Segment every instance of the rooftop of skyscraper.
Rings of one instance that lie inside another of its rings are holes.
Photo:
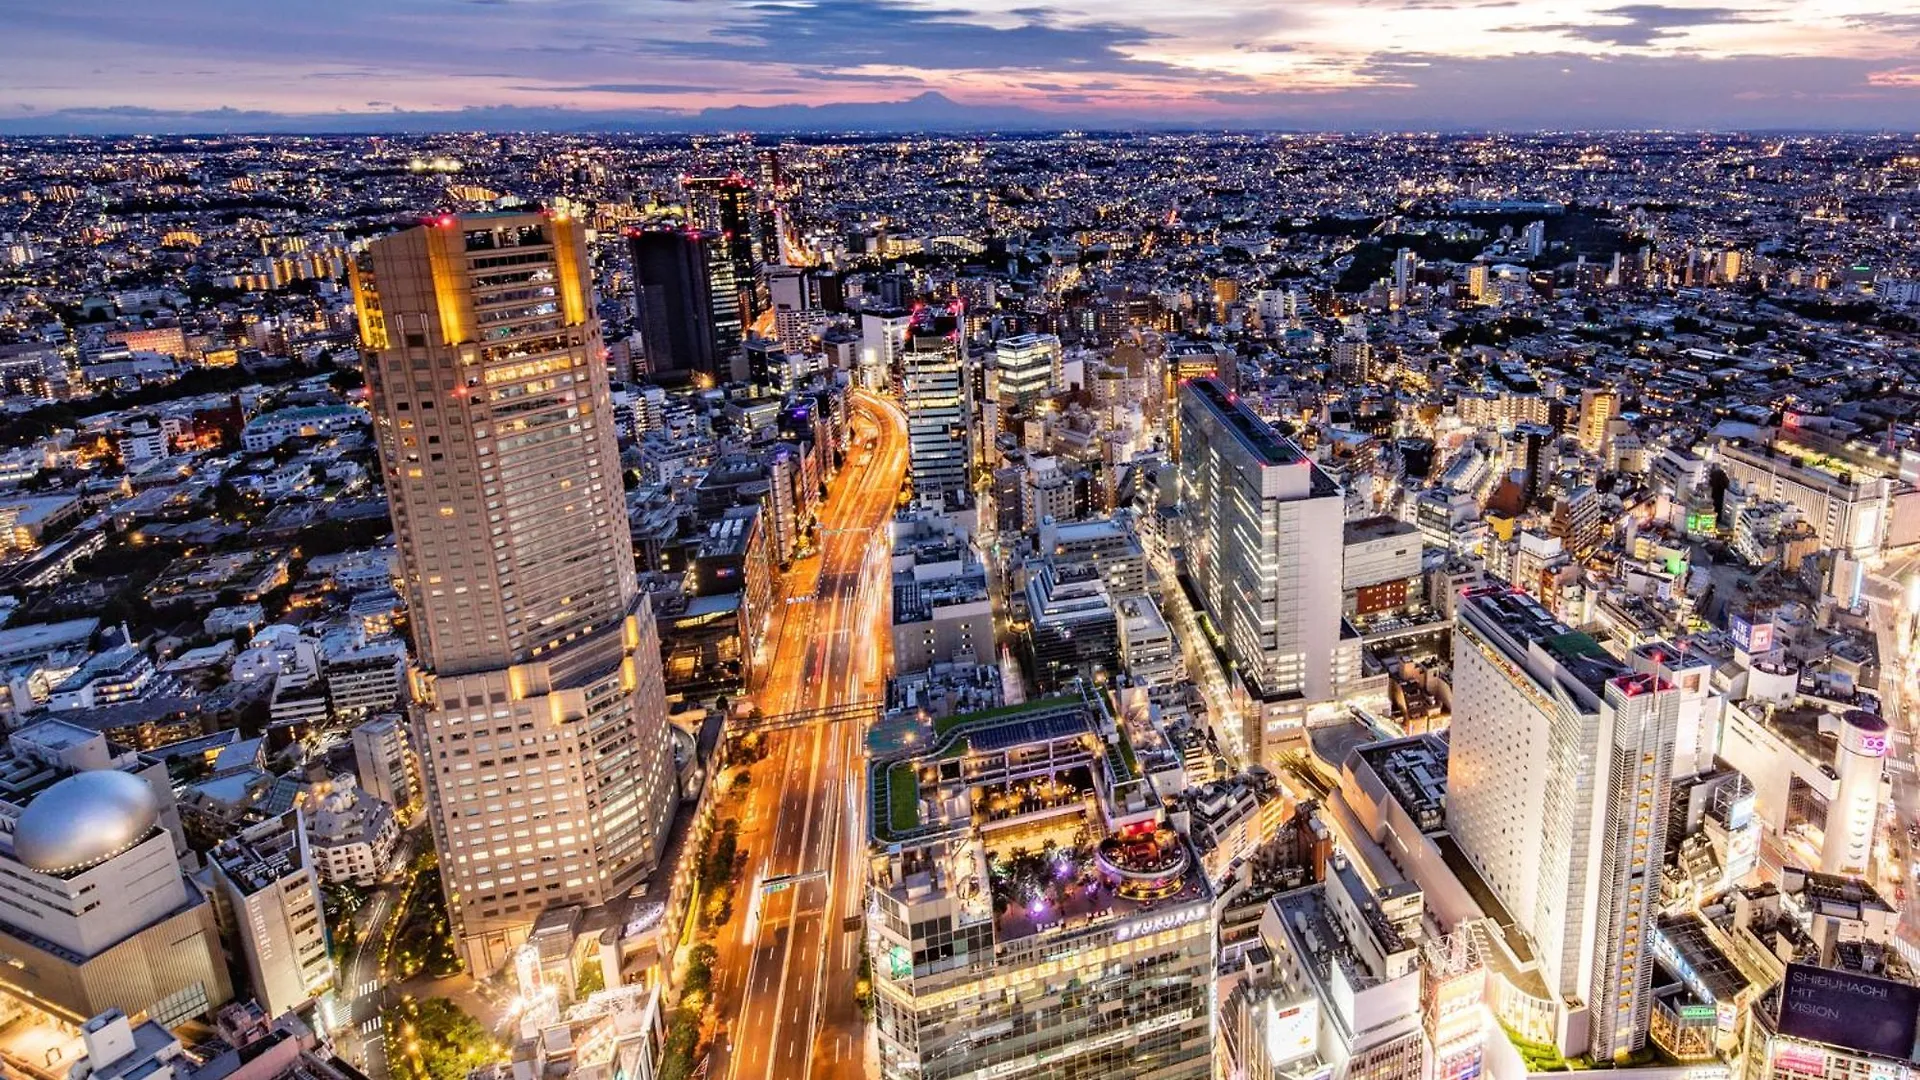
[[[1170,827],[1149,781],[1139,775],[1131,745],[1113,723],[1101,698],[1066,696],[951,718],[938,725],[934,741],[912,756],[873,764],[874,842],[911,855],[900,864],[907,873],[881,887],[947,890],[961,901],[961,922],[993,921],[996,942],[1095,929],[1120,920],[1205,901],[1211,894],[1185,840]]]

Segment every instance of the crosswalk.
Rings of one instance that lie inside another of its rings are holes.
[[[381,1018],[377,1015],[368,1019],[359,1025],[358,1030],[363,1034],[370,1034],[378,1030],[381,1025]]]

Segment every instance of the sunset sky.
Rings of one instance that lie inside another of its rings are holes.
[[[1221,0],[1181,3],[1170,0],[936,0],[180,0],[135,4],[105,0],[11,0],[0,36],[0,130],[135,128],[270,125],[285,117],[336,117],[349,130],[357,113],[419,113],[421,126],[447,126],[447,115],[653,117],[658,122],[716,107],[899,101],[934,91],[991,118],[1014,108],[1057,115],[1062,122],[1221,123],[1311,128],[1588,126],[1920,128],[1920,0],[1723,0],[1715,5],[1566,0]]]

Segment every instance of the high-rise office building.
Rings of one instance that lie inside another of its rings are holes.
[[[1659,905],[1662,853],[1671,796],[1673,756],[1684,697],[1652,652],[1637,653],[1633,668],[1609,655],[1589,636],[1566,628],[1530,597],[1503,585],[1467,592],[1456,604],[1454,706],[1448,773],[1447,825],[1454,839],[1535,947],[1548,988],[1565,1004],[1557,1023],[1562,1052],[1610,1060],[1644,1046],[1652,1001],[1650,937]]]
[[[1003,422],[1008,415],[1018,410],[1029,409],[1052,393],[1060,382],[1062,359],[1061,343],[1056,336],[1049,334],[1023,334],[1002,339],[995,343],[995,360],[998,373],[998,396]]]
[[[962,358],[963,347],[954,319],[941,317],[914,324],[902,356],[902,402],[907,419],[909,446],[909,472],[916,496],[965,496],[969,489],[969,437],[971,409]]]
[[[1336,481],[1212,378],[1185,382],[1179,394],[1181,492],[1187,518],[1189,567],[1200,598],[1223,638],[1245,694],[1243,749],[1257,760],[1277,744],[1302,732],[1308,708],[1334,698],[1356,660],[1352,644],[1342,644],[1342,560],[1345,496]]]
[[[627,239],[633,267],[637,319],[648,373],[655,375],[696,373],[723,380],[732,377],[732,360],[742,341],[745,326],[735,268],[718,234],[691,230],[660,230],[635,231]]]
[[[676,804],[656,630],[646,597],[637,589],[599,328],[593,310],[584,228],[564,217],[525,213],[452,216],[375,241],[356,262],[354,276],[369,390],[408,601],[417,662],[415,730],[452,919],[472,971],[497,969],[547,906],[604,904],[653,871]]]
[[[681,182],[691,225],[697,229],[718,234],[721,246],[732,267],[740,299],[739,306],[746,321],[750,323],[768,306],[764,282],[759,275],[760,266],[770,257],[763,249],[763,234],[758,196],[752,183],[738,173],[725,176],[683,177]]]
[[[817,279],[805,269],[796,267],[773,267],[767,273],[770,306],[774,313],[775,337],[783,349],[795,354],[807,351],[811,340],[826,324],[826,314],[822,308]]]

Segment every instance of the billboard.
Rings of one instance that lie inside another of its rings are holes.
[[[1761,655],[1771,651],[1774,643],[1774,626],[1771,614],[1763,616],[1736,613],[1729,616],[1729,627],[1735,646],[1751,655]]]
[[[1319,1002],[1310,998],[1292,1005],[1282,1006],[1269,1003],[1266,1021],[1269,1062],[1277,1066],[1309,1056],[1316,1051],[1319,1020]]]
[[[1915,1050],[1916,1018],[1920,1016],[1920,987],[1865,975],[1791,962],[1781,985],[1779,1029],[1782,1034],[1864,1053],[1911,1061]]]

